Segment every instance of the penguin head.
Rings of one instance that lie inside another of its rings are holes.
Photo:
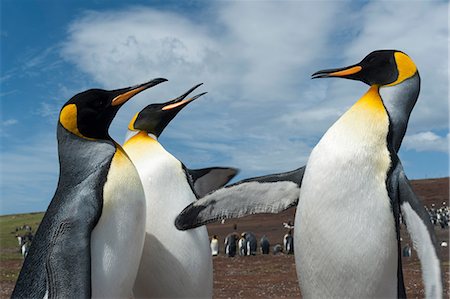
[[[388,86],[396,85],[412,77],[418,72],[416,66],[410,57],[401,51],[395,50],[377,50],[367,55],[361,62],[344,68],[328,69],[319,71],[313,74],[311,78],[322,78],[337,77],[361,81],[369,85]]]
[[[187,99],[186,98],[190,93],[202,84],[202,83],[193,87],[182,95],[174,99],[164,103],[151,104],[147,106],[135,115],[129,124],[128,129],[131,131],[143,131],[153,135],[159,137],[165,128],[178,113],[180,111],[191,102],[203,95],[207,93],[206,92],[199,94]]]
[[[108,131],[110,125],[117,112],[121,106],[135,95],[146,89],[168,80],[162,78],[158,78],[145,83],[130,87],[114,90],[91,89],[80,93],[72,97],[61,109],[59,119],[59,123],[68,131],[82,138],[91,140],[104,139],[110,139]]]

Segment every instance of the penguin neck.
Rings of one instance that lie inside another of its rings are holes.
[[[398,152],[407,129],[407,127],[410,115],[419,95],[420,87],[420,77],[417,72],[415,75],[399,84],[392,86],[384,86],[380,87],[380,95],[389,117],[389,126],[388,145],[396,152]]]
[[[378,86],[372,86],[361,98],[330,127],[316,147],[319,151],[323,147],[328,150],[331,148],[335,150],[339,149],[347,153],[351,152],[356,153],[364,154],[366,149],[378,150],[386,147],[389,124],[388,116],[381,99]]]
[[[336,123],[338,127],[344,126],[350,135],[356,136],[367,137],[368,134],[372,135],[387,134],[387,114],[379,93],[379,86],[373,85]]]
[[[156,141],[158,141],[158,137],[155,135],[151,133],[139,130],[128,130],[123,144],[127,143],[131,138],[139,134],[144,134],[148,135],[148,136]]]
[[[108,167],[116,151],[116,147],[113,141],[109,140],[88,140],[75,135],[67,131],[58,121],[57,131],[58,149],[60,168],[60,175],[59,186],[74,186],[87,179],[95,179],[99,176],[106,176]],[[96,165],[96,167],[91,166]]]
[[[369,89],[352,107],[349,111],[352,111],[357,110],[359,114],[360,112],[359,110],[363,109],[373,115],[376,115],[381,113],[385,114],[385,110],[379,94],[379,87],[375,85],[374,85],[369,88]]]

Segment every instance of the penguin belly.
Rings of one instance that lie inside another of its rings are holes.
[[[386,144],[388,125],[387,117],[356,111],[350,111],[331,127],[313,151],[309,159],[303,180],[295,220],[295,241],[297,273],[299,278],[302,295],[306,298],[368,298],[372,297],[387,298],[397,297],[397,276],[398,254],[395,222],[386,185],[386,179],[390,164],[390,156]]]
[[[133,285],[136,277],[142,252],[144,241],[146,210],[145,196],[138,174],[133,164],[119,145],[113,158],[104,189],[102,214],[91,235],[92,297],[97,298],[131,298]]]
[[[213,256],[217,256],[219,253],[219,243],[217,239],[213,239],[210,244],[211,253]]]
[[[205,226],[186,231],[180,231],[174,226],[176,216],[189,204],[196,200],[180,162],[166,151],[157,141],[150,137],[135,136],[125,144],[125,149],[135,164],[141,177],[147,203],[147,213],[145,243],[138,274],[134,289],[135,298],[174,298],[178,297],[195,298],[212,298],[212,259],[208,234]],[[140,142],[132,142],[139,138]]]

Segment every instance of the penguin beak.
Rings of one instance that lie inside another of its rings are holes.
[[[362,69],[363,68],[359,65],[353,65],[351,66],[342,68],[330,69],[322,70],[314,73],[311,78],[314,79],[320,78],[339,77],[351,79],[355,79],[353,75],[359,73]]]
[[[208,92],[204,92],[187,99],[185,99],[191,92],[203,84],[204,83],[200,83],[190,89],[182,95],[173,100],[166,103],[161,109],[165,111],[170,110],[177,108],[180,110],[185,106],[203,95],[207,93]]]
[[[190,89],[182,95],[174,99],[164,103],[149,105],[135,115],[129,126],[129,130],[140,130],[145,131],[159,137],[165,128],[178,113],[187,105],[206,93],[204,92],[187,99],[186,98],[192,91],[203,84],[198,84]]]
[[[147,89],[157,85],[168,80],[164,78],[157,78],[148,82],[134,86],[118,90],[115,92],[119,94],[118,95],[114,97],[111,103],[112,106],[118,106],[123,104],[134,96],[143,91]]]

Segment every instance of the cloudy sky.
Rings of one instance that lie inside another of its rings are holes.
[[[199,90],[209,92],[181,112],[164,132],[160,140],[165,147],[189,167],[232,166],[242,169],[239,178],[291,170],[305,164],[311,150],[325,132],[368,88],[364,83],[337,79],[310,80],[310,75],[320,69],[345,66],[359,61],[375,49],[399,49],[410,55],[418,66],[422,80],[421,94],[413,112],[400,155],[409,178],[426,178],[449,176],[448,134],[449,94],[448,85],[449,1],[296,1],[282,2],[260,1],[127,1],[53,1],[1,0],[1,114],[0,124],[1,146],[1,214],[5,214],[45,210],[55,190],[58,176],[57,148],[55,130],[60,107],[74,94],[93,87],[115,89],[144,82],[156,77],[164,77],[170,80],[141,94],[125,105],[114,120],[110,130],[111,136],[122,143],[128,122],[134,114],[149,103],[166,101],[179,95],[197,83],[205,83]]]

